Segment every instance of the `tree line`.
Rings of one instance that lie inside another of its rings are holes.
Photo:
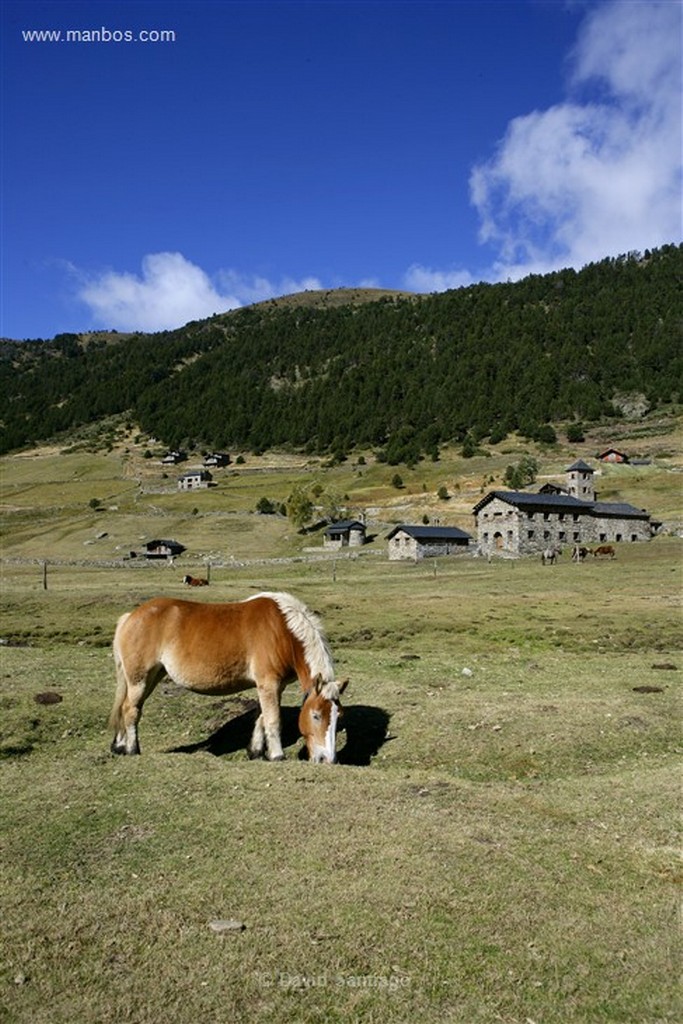
[[[0,450],[6,451],[46,439],[108,415],[126,412],[143,430],[171,447],[198,446],[258,452],[284,445],[340,459],[356,447],[371,447],[389,464],[412,463],[425,456],[438,457],[439,444],[456,441],[470,454],[484,437],[495,443],[514,430],[537,440],[553,440],[552,422],[585,423],[620,414],[614,396],[639,392],[653,407],[679,402],[683,362],[680,309],[683,246],[670,246],[603,260],[576,271],[568,269],[511,283],[474,285],[444,293],[328,307],[265,304],[248,307],[158,334],[59,336],[49,341],[4,342],[0,348],[0,384],[5,395]]]

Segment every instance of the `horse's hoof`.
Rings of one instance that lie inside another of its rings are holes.
[[[113,742],[110,748],[112,754],[122,756],[129,756],[140,755],[141,751],[138,743],[132,750],[128,750],[124,745],[119,746],[114,743]]]
[[[285,760],[285,756],[284,753],[268,758],[272,762],[280,762]]]

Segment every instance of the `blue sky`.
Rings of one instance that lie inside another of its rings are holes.
[[[681,5],[678,1],[444,0],[213,2],[5,2],[2,6],[2,337],[23,338],[94,328],[160,330],[268,297],[308,288],[371,286],[424,291],[521,277],[681,240]],[[61,32],[59,42],[28,38],[30,32]]]

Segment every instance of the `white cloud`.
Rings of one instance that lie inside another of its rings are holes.
[[[681,26],[680,4],[668,0],[638,2],[620,0],[597,7],[581,27],[577,44],[572,55],[575,64],[574,83],[579,84],[591,78],[605,78],[615,95],[632,96],[638,101],[645,97],[649,106],[674,99],[680,110],[680,102],[676,97],[680,94]]]
[[[680,48],[681,8],[672,2],[630,3],[619,0],[593,9],[582,26],[572,58],[571,96],[563,103],[513,119],[493,159],[474,168],[470,179],[471,199],[481,218],[480,241],[496,246],[499,256],[490,275],[496,278],[515,277],[568,265],[577,267],[606,256],[678,241],[681,233],[681,99]],[[594,99],[584,98],[591,89]]]
[[[593,7],[583,22],[570,58],[571,72],[566,100],[545,110],[531,111],[512,120],[493,157],[473,168],[470,178],[470,198],[480,217],[479,240],[498,252],[493,264],[476,278],[491,280],[514,279],[567,266],[579,267],[608,256],[679,241],[681,237],[681,5],[673,2],[616,0]],[[466,272],[440,271],[416,266],[409,268],[405,279],[420,290],[442,290],[468,282]]]
[[[214,282],[205,271],[185,258],[181,253],[163,252],[146,255],[142,261],[142,275],[137,276],[129,272],[106,271],[96,276],[86,275],[71,268],[79,280],[77,298],[90,308],[94,321],[101,326],[122,330],[154,331],[177,328],[188,322],[275,296],[323,287],[317,277],[306,277],[300,280],[284,277],[277,285],[258,275],[250,277],[231,270],[219,271]]]
[[[436,270],[417,264],[413,264],[407,269],[403,279],[405,288],[421,293],[439,292],[466,286],[474,282],[472,276],[467,270]]]
[[[321,290],[324,286],[318,278],[313,276],[308,276],[298,280],[288,277],[281,278],[279,282],[275,283],[262,276],[249,276],[234,270],[221,270],[217,276],[217,280],[221,287],[230,291],[238,297],[241,303],[250,304],[278,296],[291,294],[308,290]]]
[[[107,271],[94,278],[90,277],[82,283],[78,291],[78,298],[89,307],[96,322],[105,327],[126,330],[152,331],[175,328],[195,319],[199,319],[241,305],[239,299],[233,295],[218,292],[205,272],[179,253],[164,252],[146,255],[142,261],[142,277],[126,272]]]

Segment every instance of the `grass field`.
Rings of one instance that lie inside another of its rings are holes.
[[[456,1024],[659,1024],[680,1021],[680,813],[681,541],[672,536],[620,547],[616,561],[542,567],[536,560],[491,562],[462,558],[394,564],[372,551],[350,561],[252,561],[270,555],[299,555],[305,545],[282,521],[251,516],[252,495],[196,514],[178,509],[176,496],[148,498],[120,471],[121,456],[75,452],[69,465],[52,454],[3,460],[6,481],[0,679],[1,936],[0,1019],[17,1024],[205,1022],[452,1022]],[[113,561],[116,543],[134,531],[148,536],[151,521],[163,537],[184,525],[193,542],[188,567],[222,543],[241,554],[243,562],[215,561],[206,600],[232,600],[265,589],[290,589],[323,615],[341,677],[350,677],[338,766],[313,766],[299,759],[295,686],[284,693],[283,728],[287,761],[277,764],[247,761],[245,749],[254,715],[252,694],[210,700],[162,684],[144,711],[140,758],[113,758],[106,724],[114,688],[110,641],[117,615],[155,593],[183,595],[182,569]],[[640,484],[628,476],[631,497],[654,512],[681,517],[673,479],[656,465]],[[374,498],[391,511],[394,495],[373,466]],[[303,470],[287,464],[272,468],[266,491]],[[94,495],[106,502],[105,514],[86,507]],[[50,692],[62,700],[39,704],[35,696]],[[354,469],[334,483],[349,490]],[[453,466],[447,479],[469,486]],[[110,535],[86,546],[98,529]],[[49,561],[46,590],[41,561]]]

